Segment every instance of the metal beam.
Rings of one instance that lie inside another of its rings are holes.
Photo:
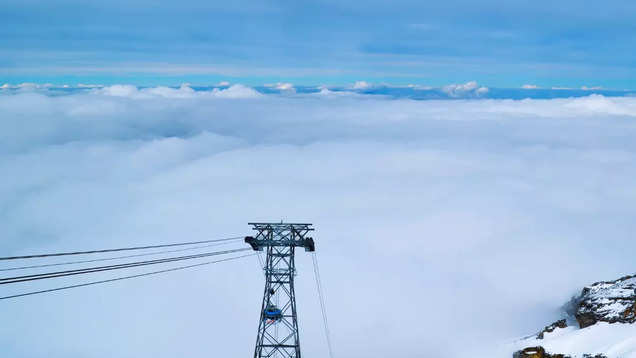
[[[264,267],[265,277],[265,284],[254,357],[259,358],[279,357],[284,358],[301,358],[298,326],[294,285],[294,278],[296,273],[294,256],[296,247],[302,247],[307,251],[315,251],[315,245],[313,239],[305,235],[314,230],[309,223],[281,223],[249,223],[257,235],[245,237],[245,242],[251,245],[252,249],[258,251],[265,251],[267,255]],[[266,312],[280,311],[276,318]]]

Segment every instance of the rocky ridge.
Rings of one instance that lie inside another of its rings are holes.
[[[600,322],[605,322],[609,324],[631,324],[636,322],[636,275],[622,277],[613,281],[605,281],[597,282],[583,288],[582,292],[570,302],[568,311],[573,315],[580,329],[592,326]],[[513,358],[576,358],[565,354],[548,352],[541,346],[531,346],[518,351],[513,354]],[[558,330],[568,327],[566,319],[561,319],[547,326],[537,334],[536,340],[540,340]],[[587,358],[608,358],[603,353],[593,352],[593,354],[585,354],[576,357]]]
[[[545,334],[553,332],[555,329],[560,328],[566,328],[567,326],[566,319],[561,319],[545,327],[542,331],[537,334],[537,339],[543,339]]]
[[[631,275],[623,277],[613,281],[606,281],[598,282],[584,288],[578,300],[578,305],[575,316],[580,328],[584,328],[592,325],[600,321],[611,323],[634,323],[636,320],[636,276]]]

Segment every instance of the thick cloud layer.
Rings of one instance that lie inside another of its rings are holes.
[[[186,87],[176,89],[115,86],[67,95],[20,93],[0,96],[0,203],[1,251],[7,254],[199,239],[247,234],[247,221],[266,220],[313,221],[337,356],[355,357],[419,356],[460,357],[491,354],[510,355],[499,348],[510,338],[530,333],[557,317],[559,306],[584,284],[633,272],[636,157],[636,98],[587,97],[574,99],[418,101],[324,91],[312,94],[262,95],[244,86],[197,93]],[[263,281],[255,259],[151,278],[2,302],[0,311],[6,324],[0,328],[0,345],[10,357],[170,357],[247,356],[252,351]],[[299,252],[298,298],[303,349],[309,357],[327,356],[308,256]]]

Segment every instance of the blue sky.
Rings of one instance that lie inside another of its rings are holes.
[[[210,1],[188,0],[176,2],[140,0],[122,1],[65,0],[51,1],[27,0],[1,0],[0,12],[0,82],[102,83],[107,84],[126,82],[143,85],[191,83],[208,84],[224,80],[252,84],[286,81],[298,84],[327,84],[340,85],[360,80],[398,84],[417,84],[437,86],[474,80],[490,87],[518,87],[524,84],[577,87],[588,86],[623,89],[636,89],[636,24],[633,20],[636,9],[636,3],[629,1],[478,1],[453,0],[441,2],[419,1]]]

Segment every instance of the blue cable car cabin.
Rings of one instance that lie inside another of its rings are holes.
[[[264,315],[264,320],[279,321],[282,317],[282,312],[279,308],[274,305],[268,305],[265,309],[263,313]]]

